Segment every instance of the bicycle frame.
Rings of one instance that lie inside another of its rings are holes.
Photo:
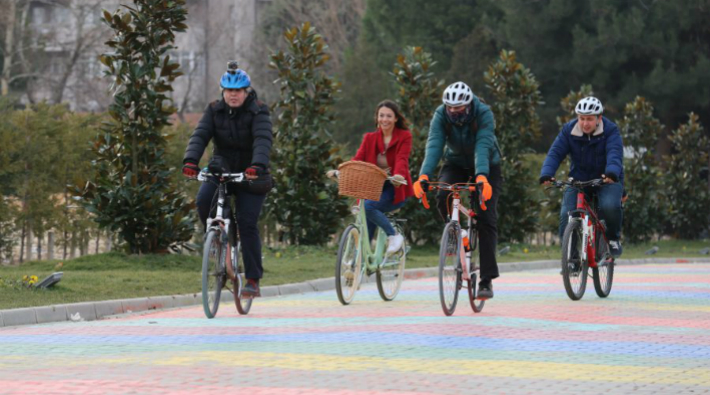
[[[581,259],[585,260],[591,268],[597,268],[596,243],[596,231],[601,230],[601,234],[603,238],[604,242],[608,244],[602,223],[599,219],[595,211],[590,204],[588,199],[583,189],[575,187],[577,190],[576,209],[569,212],[569,216],[568,221],[573,221],[575,217],[580,219],[582,224],[582,233],[585,243],[585,247],[582,251]]]
[[[227,174],[222,174],[220,178],[225,179],[225,178],[230,179],[226,182],[222,182],[218,183],[218,197],[216,214],[214,218],[208,217],[206,221],[206,225],[207,230],[217,226],[226,228],[228,233],[231,218],[224,218],[224,210],[226,198],[226,186],[227,182],[240,183],[244,181],[244,177],[243,173],[225,173]],[[198,176],[198,180],[203,182],[208,180],[208,175],[202,172]]]
[[[446,190],[451,192],[452,204],[451,217],[450,221],[456,224],[459,229],[465,229],[461,226],[460,217],[460,212],[466,218],[467,224],[467,230],[466,237],[470,237],[471,231],[477,222],[476,218],[477,214],[473,208],[468,208],[461,203],[461,192],[466,190],[472,193],[476,191],[476,187],[469,184],[454,184],[450,185],[442,183],[430,183],[431,187],[434,189]],[[472,254],[475,249],[475,244],[468,244],[473,247],[467,249],[468,251],[464,248],[463,237],[460,232],[458,238],[460,261],[466,264],[462,264],[462,278],[469,281],[471,277],[471,272],[477,268],[471,268],[471,258]],[[477,240],[469,240],[469,243],[477,243]],[[485,209],[485,204],[481,206]]]
[[[214,177],[218,177],[223,180],[227,178],[227,182],[218,182],[218,196],[216,213],[214,217],[210,216],[206,219],[206,233],[211,229],[217,229],[221,231],[227,241],[225,244],[229,246],[230,253],[229,257],[232,263],[238,261],[237,253],[237,249],[229,245],[229,238],[233,213],[226,218],[224,217],[225,205],[227,198],[226,185],[231,182],[236,183],[244,183],[246,179],[243,173],[225,173],[218,176],[210,175]],[[209,181],[210,174],[203,171],[198,175],[197,180],[202,182]],[[224,263],[230,276],[234,276],[231,266]]]
[[[357,213],[355,213],[355,222],[351,224],[358,228],[360,235],[360,249],[359,253],[363,262],[362,269],[364,273],[365,269],[370,274],[383,265],[386,257],[384,253],[386,241],[386,234],[377,227],[377,237],[374,252],[371,247],[370,237],[367,225],[365,203],[365,199],[357,199],[357,205],[352,207],[357,209]]]

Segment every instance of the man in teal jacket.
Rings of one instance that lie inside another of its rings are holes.
[[[428,189],[428,183],[443,155],[444,163],[438,178],[440,182],[453,183],[472,182],[483,183],[482,195],[488,210],[480,210],[477,204],[471,204],[477,209],[478,217],[479,253],[481,265],[481,280],[479,284],[479,297],[485,299],[494,297],[491,281],[499,276],[496,257],[497,239],[497,202],[501,192],[501,154],[495,134],[495,121],[490,107],[479,100],[464,82],[456,82],[445,89],[443,96],[443,104],[437,108],[431,121],[424,159],[418,180],[414,185],[415,196],[420,199]],[[448,203],[448,193],[440,191],[437,196],[437,207],[444,220],[448,221],[449,210]]]

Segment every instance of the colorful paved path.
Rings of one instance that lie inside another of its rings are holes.
[[[333,292],[260,299],[249,316],[238,316],[231,304],[223,304],[217,319],[207,321],[198,307],[99,321],[0,328],[0,394],[222,394],[414,394],[710,394],[710,264],[677,264],[667,265],[619,266],[611,296],[606,301],[596,297],[591,282],[583,301],[573,302],[566,297],[557,270],[508,273],[495,284],[496,298],[488,303],[483,313],[474,315],[463,299],[453,317],[444,317],[439,307],[436,279],[408,281],[395,303],[380,302],[375,286],[363,287],[352,306],[340,306]]]

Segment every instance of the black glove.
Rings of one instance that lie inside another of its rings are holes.
[[[605,177],[610,179],[615,182],[618,182],[619,178],[617,174],[613,173],[607,173],[609,174],[605,174]]]
[[[553,181],[554,178],[551,176],[547,175],[544,175],[539,178],[539,182],[540,184],[544,184],[546,182]]]

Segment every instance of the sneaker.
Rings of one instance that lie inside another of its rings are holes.
[[[404,241],[404,237],[400,234],[396,234],[392,236],[388,236],[388,247],[386,251],[386,254],[393,254],[398,251],[402,248]]]
[[[251,279],[247,279],[246,285],[242,288],[241,294],[242,296],[251,297],[259,297],[260,295],[259,282],[258,278],[257,280]]]
[[[623,250],[620,242],[616,240],[610,240],[609,242],[609,246],[611,255],[615,258],[621,256]]]
[[[493,298],[494,295],[492,287],[492,282],[489,280],[481,280],[479,283],[479,288],[478,292],[477,299],[488,299]]]
[[[350,287],[352,286],[354,282],[356,277],[354,272],[351,270],[346,271],[343,276],[345,278],[346,282],[346,286]]]

